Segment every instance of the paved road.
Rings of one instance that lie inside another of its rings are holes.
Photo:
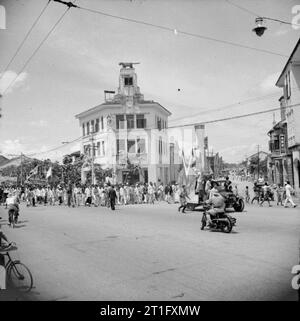
[[[236,213],[238,225],[231,234],[199,230],[201,212],[190,212],[186,215],[177,213],[177,205],[161,203],[153,205],[131,205],[120,207],[114,212],[105,208],[80,208],[52,207],[22,208],[19,228],[11,229],[4,224],[3,229],[11,239],[17,242],[19,249],[13,254],[29,266],[34,276],[35,287],[29,300],[297,300],[297,292],[291,288],[291,267],[299,262],[300,215],[299,209],[248,207],[244,213]],[[4,208],[0,208],[0,216],[7,217]]]

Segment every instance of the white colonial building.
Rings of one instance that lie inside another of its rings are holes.
[[[167,131],[168,125],[168,118],[171,114],[168,110],[158,103],[150,100],[145,100],[137,84],[137,75],[133,66],[135,63],[121,63],[118,92],[105,91],[105,99],[104,103],[84,111],[76,116],[79,121],[82,138],[81,148],[81,152],[91,158],[94,163],[98,163],[104,168],[112,168],[116,182],[160,182],[167,183],[170,179],[170,161],[168,135]],[[129,170],[133,166],[139,169],[135,171]]]
[[[299,103],[300,105],[300,39],[299,39],[280,75],[276,83],[277,86],[283,89],[283,97],[280,99],[281,107],[285,107],[286,112],[285,116],[285,120],[287,124],[287,146],[292,155],[292,165],[293,181],[292,183],[299,196],[300,190],[300,108]]]

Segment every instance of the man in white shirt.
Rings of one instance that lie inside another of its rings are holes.
[[[35,189],[35,194],[37,203],[41,204],[41,192],[40,187],[39,187]]]
[[[18,196],[13,194],[9,194],[7,200],[6,199],[8,210],[8,217],[9,225],[12,226],[13,226],[14,223],[17,223],[19,214],[19,200]]]
[[[291,193],[293,190],[292,186],[291,186],[289,181],[287,181],[285,185],[286,198],[284,203],[284,207],[288,207],[287,204],[289,202],[291,203],[293,207],[294,207],[298,206],[293,202],[292,198]]]
[[[79,184],[76,188],[76,204],[77,206],[81,206],[82,204],[82,188]],[[74,191],[75,193],[75,188]]]
[[[209,193],[209,201],[211,199],[214,194],[219,192],[218,189],[217,189],[215,184],[213,184],[213,186]]]

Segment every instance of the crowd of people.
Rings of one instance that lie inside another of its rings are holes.
[[[0,185],[0,204],[7,206],[7,199],[13,195],[17,196],[19,200],[25,202],[28,207],[34,207],[38,205],[50,206],[63,205],[71,207],[90,206],[100,206],[109,207],[113,209],[115,205],[142,204],[153,204],[156,202],[164,201],[168,203],[180,203],[179,211],[185,211],[189,197],[189,191],[185,185],[180,185],[176,183],[172,183],[166,184],[149,182],[151,183],[138,183],[133,185],[127,184],[117,184],[114,186],[109,183],[97,184],[93,185],[89,184],[58,184],[55,186],[48,185],[40,186],[35,185],[17,186]],[[249,188],[247,185],[243,195],[240,194],[236,185],[233,186],[229,177],[225,177],[223,185],[226,192],[232,193],[236,196],[244,196],[246,203],[254,203],[255,201],[262,206],[265,201],[269,204],[276,199],[277,205],[282,205],[287,207],[288,201],[293,207],[297,207],[292,198],[293,190],[289,182],[286,182],[284,187],[279,185],[272,185],[259,181],[255,182],[253,190],[254,196],[251,201]],[[198,196],[198,203],[205,201],[210,199],[213,193],[217,192],[219,188],[218,184],[211,175],[196,182],[195,191]]]
[[[115,204],[119,205],[138,204],[146,203],[151,204],[160,201],[165,201],[169,203],[176,203],[180,202],[180,189],[178,184],[158,184],[150,182],[151,183],[139,183],[134,185],[124,184],[119,184],[115,185],[107,184],[84,185],[78,184],[59,184],[56,186],[44,185],[46,186],[0,186],[0,203],[5,206],[7,198],[11,195],[17,195],[20,201],[24,201],[28,207],[30,206],[34,207],[38,205],[47,205],[51,206],[58,205],[65,205],[70,207],[89,206],[104,206],[111,207],[111,198],[115,198]],[[110,192],[114,190],[115,196]]]
[[[263,206],[264,202],[267,202],[270,207],[271,205],[271,201],[277,202],[275,203],[282,206],[287,207],[289,202],[294,208],[298,205],[294,203],[292,196],[294,191],[289,181],[286,181],[282,187],[280,184],[269,185],[268,182],[256,181],[253,188],[254,196],[251,201],[252,205],[255,201],[261,206]],[[250,203],[250,195],[248,186],[246,186],[245,197],[246,203]]]

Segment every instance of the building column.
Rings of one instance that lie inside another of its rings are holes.
[[[205,125],[197,125],[196,127],[195,125],[195,130],[197,142],[197,147],[199,151],[199,158],[197,157],[196,163],[197,168],[203,173],[207,168],[205,153],[204,138],[205,140]]]
[[[300,156],[300,152],[299,150],[295,150],[292,152],[293,156],[293,168],[294,176],[293,174],[294,180],[294,188],[298,196],[299,196],[300,190],[300,170],[300,162],[299,164]]]

